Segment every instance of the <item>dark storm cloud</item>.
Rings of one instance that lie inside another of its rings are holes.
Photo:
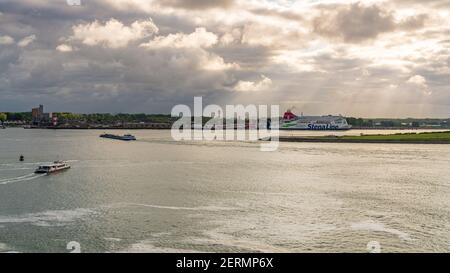
[[[417,29],[422,28],[425,26],[426,20],[430,19],[428,18],[430,17],[426,14],[421,14],[416,16],[410,17],[402,21],[398,24],[399,29],[413,30]]]
[[[315,32],[323,36],[331,38],[338,38],[350,43],[356,43],[377,38],[380,34],[393,31],[398,28],[415,29],[422,27],[427,17],[426,15],[421,15],[414,17],[408,18],[401,22],[397,23],[392,12],[384,9],[376,5],[366,6],[360,3],[348,5],[335,6],[331,9],[327,8],[322,11],[320,16],[316,17],[313,21],[313,27]]]
[[[172,104],[178,101],[188,103],[195,94],[208,96],[213,92],[219,94],[231,86],[234,80],[231,74],[234,70],[204,69],[210,65],[226,65],[220,57],[200,48],[160,48],[153,50],[139,47],[139,41],[144,42],[148,41],[149,37],[138,32],[143,24],[134,22],[126,23],[110,19],[100,19],[94,28],[93,23],[83,20],[63,20],[56,25],[44,22],[51,21],[38,16],[31,18],[18,14],[18,16],[0,17],[13,25],[17,20],[32,25],[25,34],[9,31],[16,37],[31,34],[38,36],[37,40],[26,48],[20,48],[16,45],[0,46],[0,99],[4,102],[16,99],[21,100],[28,105],[27,101],[38,98],[38,101],[48,103],[54,110],[91,111],[101,111],[148,112],[168,112]],[[102,37],[119,43],[119,48],[112,48],[109,43],[89,46],[75,40],[65,45],[69,52],[60,52],[56,50],[57,46],[68,42],[69,37],[74,34],[74,26],[91,26],[86,34],[98,39],[98,33],[106,26],[107,22],[116,22],[111,36]],[[114,38],[123,36],[127,39],[137,39],[137,42],[124,47],[121,41]],[[147,15],[141,22],[150,22]]]
[[[27,51],[21,58],[11,65],[5,75],[9,82],[7,89],[22,95],[39,92],[43,99],[52,98],[58,98],[62,101],[70,100],[76,101],[80,107],[94,103],[116,106],[122,101],[124,108],[129,107],[129,111],[141,110],[152,111],[152,109],[145,109],[149,103],[155,100],[168,102],[196,95],[206,95],[217,90],[223,90],[225,85],[232,82],[231,76],[228,72],[203,70],[201,66],[208,57],[208,53],[198,49],[174,50],[170,49],[153,52],[140,48],[128,48],[109,50],[97,47],[84,47],[82,50],[65,54],[52,51]],[[128,104],[131,100],[133,104]]]

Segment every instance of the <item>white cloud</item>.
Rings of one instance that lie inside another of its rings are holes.
[[[56,50],[60,51],[61,52],[71,52],[73,51],[73,47],[70,45],[64,44],[60,44],[62,45],[58,45],[56,48]]]
[[[14,39],[11,37],[6,35],[4,36],[0,36],[0,45],[9,45],[14,43]]]
[[[152,49],[163,48],[208,48],[218,43],[218,37],[213,33],[208,31],[204,28],[197,28],[194,33],[188,34],[180,33],[174,34],[170,34],[167,36],[160,36],[156,37],[148,43],[141,44],[141,47]]]
[[[36,36],[35,35],[31,35],[29,36],[28,36],[24,38],[20,41],[18,42],[18,46],[21,47],[26,47],[32,43],[33,43],[36,38]]]
[[[234,88],[235,91],[242,92],[251,92],[268,90],[272,85],[272,80],[269,78],[263,75],[261,75],[261,79],[259,82],[245,81],[239,81]]]
[[[429,90],[428,84],[426,78],[420,75],[415,75],[408,79],[407,84],[409,84],[416,87],[424,93],[424,94],[429,95],[432,93],[431,90]]]
[[[220,41],[221,45],[227,46],[241,41],[242,33],[241,35],[241,30],[237,28],[236,28],[234,29],[233,29],[228,32],[227,32],[220,37]]]
[[[235,63],[226,63],[223,58],[217,55],[210,53],[204,52],[204,54],[202,54],[202,58],[200,60],[200,69],[204,70],[217,71],[233,69],[239,69],[239,65]]]
[[[170,34],[166,36],[159,36],[148,42],[140,45],[140,47],[150,50],[160,50],[169,49],[174,54],[171,58],[169,64],[173,65],[175,63],[188,63],[195,59],[196,65],[200,70],[221,71],[232,69],[238,69],[239,65],[235,63],[226,63],[222,57],[205,49],[207,49],[217,44],[219,40],[218,36],[212,32],[208,32],[205,28],[196,28],[195,31],[189,34],[182,33]],[[184,57],[187,53],[192,60],[185,60]]]
[[[73,27],[73,35],[68,40],[76,40],[80,41],[84,44],[90,46],[102,45],[102,46],[110,48],[119,48],[126,47],[131,42],[140,40],[144,38],[149,37],[158,32],[158,28],[151,19],[143,21],[136,21],[129,26],[124,25],[123,23],[115,19],[111,19],[103,24],[97,21],[87,24],[81,24]]]
[[[425,78],[423,76],[419,75],[416,75],[409,78],[407,82],[410,83],[420,86],[425,87],[427,86],[427,82]]]

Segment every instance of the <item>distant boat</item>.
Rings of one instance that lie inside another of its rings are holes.
[[[70,165],[63,161],[55,161],[55,162],[51,164],[43,165],[39,166],[35,171],[35,173],[40,174],[49,174],[65,170],[70,168]]]
[[[108,134],[103,134],[99,137],[106,138],[119,140],[128,141],[135,141],[136,139],[136,137],[132,135],[128,134],[122,136],[118,135]]]

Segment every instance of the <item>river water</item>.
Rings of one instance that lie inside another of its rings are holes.
[[[67,252],[66,247],[70,241],[79,242],[82,252],[366,252],[369,241],[379,243],[382,252],[450,252],[450,145],[302,143],[281,143],[277,152],[261,152],[259,143],[241,142],[173,142],[168,131],[132,131],[139,141],[129,143],[99,138],[100,130],[38,130],[8,129],[0,131],[0,252]],[[72,169],[53,175],[36,175],[32,172],[38,165],[58,159],[70,161]],[[350,131],[354,134],[379,132]],[[25,163],[18,160],[22,153],[25,157]],[[109,131],[122,134],[127,131]]]

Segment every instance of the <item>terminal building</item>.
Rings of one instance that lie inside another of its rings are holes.
[[[32,125],[38,126],[47,125],[51,125],[56,126],[57,124],[57,117],[52,115],[52,113],[45,113],[44,111],[44,107],[43,105],[39,105],[39,107],[35,108],[32,109]]]

